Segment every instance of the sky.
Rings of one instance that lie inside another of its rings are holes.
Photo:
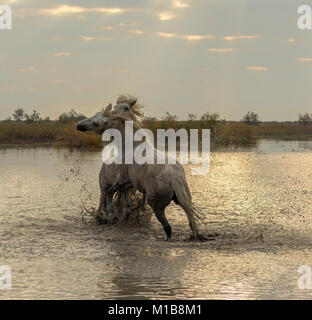
[[[53,119],[63,112],[73,108],[80,113],[90,116],[111,102],[115,103],[119,94],[131,94],[137,96],[145,108],[146,115],[160,118],[167,112],[177,115],[182,121],[190,113],[201,115],[206,112],[218,112],[222,118],[239,121],[248,110],[257,112],[262,121],[275,121],[296,120],[299,113],[306,112],[312,113],[312,30],[299,30],[297,26],[299,6],[310,1],[296,0],[85,0],[56,1],[46,0],[0,0],[0,4],[9,4],[13,11],[12,30],[0,30],[0,119],[7,118],[16,108],[21,107],[30,114],[35,108],[43,117],[49,116]]]

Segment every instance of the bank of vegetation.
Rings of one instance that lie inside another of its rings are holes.
[[[233,146],[249,146],[255,143],[258,138],[297,139],[312,139],[312,115],[306,114],[300,114],[297,122],[280,123],[276,122],[261,122],[257,114],[253,112],[249,112],[243,117],[241,121],[226,121],[221,119],[217,113],[210,113],[208,112],[199,117],[194,114],[188,114],[188,120],[181,121],[174,115],[168,113],[161,119],[146,117],[144,121],[144,127],[151,129],[156,136],[157,129],[166,129],[171,128],[175,130],[184,128],[188,131],[191,129],[198,129],[200,134],[202,129],[210,129],[211,133],[211,144],[213,148]],[[76,123],[86,117],[72,110],[69,112],[61,114],[57,119],[52,121],[48,118],[41,118],[39,113],[34,111],[29,115],[25,113],[23,109],[19,108],[13,113],[12,117],[0,122],[0,145],[4,146],[13,145],[43,145],[61,147],[99,149],[103,146],[100,136],[93,133],[83,133],[76,130]]]

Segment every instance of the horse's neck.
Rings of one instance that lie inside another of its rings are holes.
[[[125,127],[123,126],[120,128],[118,128],[121,134],[122,138],[122,144],[123,150],[124,152],[126,141],[127,141],[125,131]],[[143,142],[141,141],[134,141],[134,138],[136,131],[143,129],[144,131],[144,128],[138,128],[140,129],[133,128],[133,138],[132,136],[133,146],[134,148],[141,144]],[[154,145],[148,140],[148,136],[146,134],[146,143],[150,144],[150,146],[151,146],[155,149]]]
[[[123,163],[125,163],[126,147],[126,141],[125,128],[123,125],[123,127],[119,129],[121,133],[122,137],[122,149],[123,153],[122,157],[123,159]],[[134,136],[137,130],[143,129],[144,131],[144,128],[133,128],[133,135],[132,139],[133,147],[133,156],[134,156],[134,152],[137,147],[143,143],[142,141],[134,141]],[[149,148],[152,149],[153,149],[155,157],[158,151],[159,152],[154,146],[154,144],[150,142],[147,135],[145,136],[146,138],[145,143],[149,144]],[[133,157],[133,164],[136,164],[135,160]]]

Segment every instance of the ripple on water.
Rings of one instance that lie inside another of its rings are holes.
[[[172,205],[167,209],[167,216],[173,228],[173,242],[167,242],[161,226],[155,218],[141,224],[109,226],[98,226],[92,223],[83,223],[81,216],[81,201],[88,208],[96,208],[99,199],[98,174],[100,167],[100,154],[51,149],[21,150],[10,149],[0,155],[0,194],[0,239],[1,263],[11,265],[13,272],[13,289],[9,292],[0,291],[0,299],[61,298],[75,299],[140,298],[146,299],[169,298],[219,298],[223,299],[256,298],[309,298],[309,292],[297,289],[298,267],[302,264],[312,265],[311,195],[312,191],[311,174],[312,153],[300,149],[309,150],[309,144],[298,145],[294,153],[283,143],[278,153],[272,151],[277,145],[265,143],[260,149],[250,151],[216,152],[211,155],[211,172],[206,176],[192,176],[188,166],[186,172],[194,202],[204,217],[201,227],[202,232],[209,236],[209,241],[202,243],[189,242],[190,232],[185,214],[179,207]]]

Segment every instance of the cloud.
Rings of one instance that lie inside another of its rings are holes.
[[[115,27],[113,26],[101,26],[101,30],[102,29],[110,31],[115,29]]]
[[[177,35],[173,33],[170,33],[158,32],[158,35],[161,37],[169,38],[173,38],[177,37]]]
[[[129,30],[129,32],[133,34],[142,35],[144,32],[141,30],[137,29],[135,30]]]
[[[215,37],[212,35],[185,35],[181,37],[187,40],[194,41],[196,41],[206,39],[211,39]]]
[[[158,15],[160,20],[162,21],[166,21],[174,19],[176,16],[171,12],[159,12]]]
[[[173,4],[172,2],[173,7],[180,9],[188,8],[189,6],[190,5],[184,2],[186,1],[177,0],[173,0]]]
[[[84,41],[88,41],[101,40],[111,40],[114,38],[108,37],[100,37],[86,36],[82,36],[82,38]]]
[[[111,14],[120,14],[125,12],[129,10],[127,9],[116,7],[109,8],[101,7],[90,7],[92,8],[77,6],[64,5],[54,8],[42,9],[38,12],[44,15],[57,15],[55,16],[74,14],[78,14],[90,12],[95,12]]]
[[[227,53],[231,53],[233,50],[233,48],[210,48],[209,47],[208,52],[216,53],[220,53],[222,54]]]
[[[248,40],[261,38],[261,36],[257,35],[239,35],[235,36],[226,36],[223,38],[227,41],[242,40],[246,39]]]
[[[28,66],[30,67],[26,67],[19,69],[19,71],[24,72],[30,72],[34,70],[35,68],[32,66]]]
[[[7,85],[2,88],[9,91],[13,91],[17,89],[15,86],[9,86]]]
[[[136,26],[141,24],[138,22],[132,22],[130,23],[119,23],[118,26],[123,27],[132,26]]]
[[[187,40],[192,41],[197,41],[205,39],[211,39],[215,37],[212,35],[179,35],[172,33],[170,33],[158,32],[158,36],[166,38],[178,38]]]
[[[8,0],[4,1],[4,3],[9,5],[22,4],[20,3],[25,2],[25,0]]]
[[[248,70],[255,71],[267,71],[267,67],[259,66],[249,66],[245,68]]]
[[[208,35],[180,35],[172,33],[170,33],[158,32],[158,35],[162,37],[171,38],[179,38],[188,40],[192,41],[196,41],[206,39],[213,39],[217,38],[215,36],[210,34]],[[228,41],[232,41],[240,39],[256,39],[261,37],[256,35],[253,36],[241,35],[239,36],[231,36],[221,37],[221,39],[224,39]],[[225,50],[221,49],[212,49],[211,52],[218,52],[222,53],[232,51],[231,48]]]
[[[60,84],[64,82],[64,80],[58,79],[57,80],[53,80],[53,83],[58,84]]]
[[[50,55],[57,57],[70,56],[73,54],[70,52],[59,52],[57,53],[51,53]]]
[[[312,62],[312,58],[299,58],[298,61],[301,62]]]
[[[122,28],[131,27],[133,28],[141,24],[139,22],[135,22],[123,23],[122,22],[115,25],[104,25],[99,27],[104,30],[110,31]],[[129,32],[135,33],[139,34],[141,30],[135,29],[131,29],[133,30],[129,30]],[[142,32],[143,34],[143,31]]]

